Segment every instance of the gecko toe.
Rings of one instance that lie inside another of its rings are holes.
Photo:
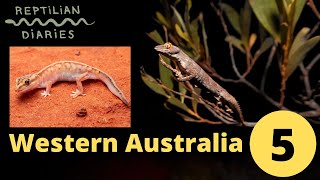
[[[69,95],[74,98],[75,98],[79,96],[83,96],[87,95],[82,93],[77,89],[78,90],[74,91]]]
[[[51,94],[45,91],[40,94],[44,97],[51,96]]]

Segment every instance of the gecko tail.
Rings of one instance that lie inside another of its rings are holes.
[[[104,73],[100,73],[101,77],[100,75],[100,81],[101,79],[104,83],[112,93],[116,96],[124,103],[128,106],[130,106],[130,104],[126,98],[125,97],[123,93],[118,87],[115,82],[111,77]]]
[[[243,122],[244,126],[249,127],[254,127],[256,124],[256,122],[247,122],[245,121]]]

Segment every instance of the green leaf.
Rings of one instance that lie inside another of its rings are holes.
[[[277,41],[283,44],[290,43],[288,42],[287,41],[288,33],[291,32],[292,32],[291,29],[292,28],[289,22],[291,22],[290,19],[290,10],[288,4],[291,4],[292,2],[292,0],[276,0],[276,2],[280,16],[279,18],[280,28],[279,33],[280,31],[280,41]]]
[[[183,31],[179,25],[177,24],[175,24],[175,28],[178,35],[182,38],[188,42],[190,42],[190,39],[187,33],[185,32],[183,32]]]
[[[190,24],[190,10],[192,6],[192,2],[191,0],[187,0],[185,5],[184,20],[186,27],[186,29],[189,35],[191,33]]]
[[[288,10],[287,17],[287,21],[286,21],[288,25],[288,33],[289,32],[291,32],[291,36],[293,36],[293,22],[295,11],[296,0],[291,0],[293,1],[289,2],[291,4],[287,4],[287,7],[286,7]],[[290,29],[292,30],[289,31],[289,29]]]
[[[292,2],[291,0],[287,1],[289,0],[276,0],[276,2],[279,12],[282,16],[282,22],[288,22],[288,16],[290,12],[290,10],[288,4],[291,4]]]
[[[200,97],[198,95],[202,94],[201,93],[201,89],[196,87],[197,88],[194,88],[195,93],[192,93],[192,96],[195,100],[192,100],[192,104],[193,110],[196,114],[197,112],[198,100],[195,99],[197,99]]]
[[[188,13],[191,9],[192,5],[192,0],[187,0],[186,2],[187,8]]]
[[[161,25],[163,25],[167,27],[168,28],[170,28],[170,23],[168,23],[165,17],[158,11],[156,12],[156,16]]]
[[[229,5],[224,3],[220,3],[219,5],[223,12],[225,12],[225,14],[230,23],[235,30],[240,34],[241,34],[240,21],[240,16],[238,12],[233,8]]]
[[[146,34],[154,41],[159,44],[164,44],[164,42],[161,36],[158,32],[159,31],[155,30],[149,33]]]
[[[245,4],[244,9],[241,10],[241,22],[240,20],[241,28],[241,37],[242,43],[243,43],[245,47],[249,48],[250,45],[249,44],[250,29],[251,21],[251,11],[250,6],[248,2],[249,1],[245,1]]]
[[[242,52],[245,53],[245,51],[242,45],[242,41],[239,39],[231,35],[230,35],[226,37],[225,40],[225,41],[230,43]]]
[[[275,0],[249,0],[249,2],[254,13],[259,21],[262,25],[273,37],[277,42],[280,42],[280,31],[279,33],[280,26],[280,22],[279,17],[280,19],[280,14]]]
[[[264,52],[270,48],[273,44],[274,43],[273,38],[269,37],[265,39],[260,47],[258,51],[259,51],[260,54],[264,53]]]
[[[179,82],[178,86],[179,88],[179,92],[185,95],[187,91],[187,90],[184,85],[183,83]],[[184,102],[185,97],[184,96],[180,96],[180,99],[183,104]]]
[[[307,0],[295,0],[295,7],[293,20],[293,24],[292,25],[294,30],[296,24],[299,19],[303,9],[305,7],[306,1]]]
[[[146,73],[142,67],[140,70],[140,71],[143,82],[151,89],[155,92],[168,98],[170,97],[166,92],[154,78]]]
[[[303,60],[308,52],[318,43],[320,42],[320,36],[316,36],[308,40],[302,45],[298,48],[297,49],[290,57],[289,55],[288,64],[286,70],[286,78],[290,77],[290,76],[298,66]]]
[[[187,112],[191,111],[187,106],[187,105],[183,103],[178,99],[174,97],[171,97],[166,101],[173,105],[181,109],[182,110],[186,111]]]
[[[300,47],[307,41],[306,36],[310,31],[310,28],[306,27],[305,27],[301,29],[298,33],[294,39],[293,44],[292,42],[291,48],[289,53],[289,57]]]
[[[182,29],[185,33],[187,30],[184,22],[180,14],[174,6],[171,6],[172,10],[173,8],[174,16],[177,20],[179,24],[182,28]]]
[[[171,77],[173,76],[172,71],[165,67],[160,63],[160,60],[159,63],[159,67],[160,79],[163,84],[167,87],[171,89],[173,89],[173,87],[174,85]],[[162,55],[162,59],[168,64],[170,64],[170,60],[167,57],[163,56]]]
[[[172,96],[173,97],[171,97],[166,101],[173,105],[181,109],[182,110],[183,110],[192,115],[197,116],[192,110],[188,108],[186,104],[183,103],[178,99]]]
[[[199,28],[199,19],[197,18],[195,19],[191,22],[190,29],[190,35],[192,40],[195,45],[195,47],[197,50],[198,52],[200,48],[200,39],[198,30]]]

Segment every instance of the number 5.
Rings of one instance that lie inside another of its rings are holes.
[[[292,136],[292,129],[274,129],[273,142],[273,146],[276,147],[281,147],[285,148],[285,153],[283,154],[278,154],[272,153],[272,160],[277,161],[286,161],[292,158],[294,153],[294,147],[292,143],[290,141],[286,140],[281,140],[281,137],[284,136]]]

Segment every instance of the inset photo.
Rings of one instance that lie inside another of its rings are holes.
[[[131,127],[131,48],[119,46],[113,47],[103,47],[99,46],[95,47],[33,47],[17,47],[10,47],[10,127]]]

